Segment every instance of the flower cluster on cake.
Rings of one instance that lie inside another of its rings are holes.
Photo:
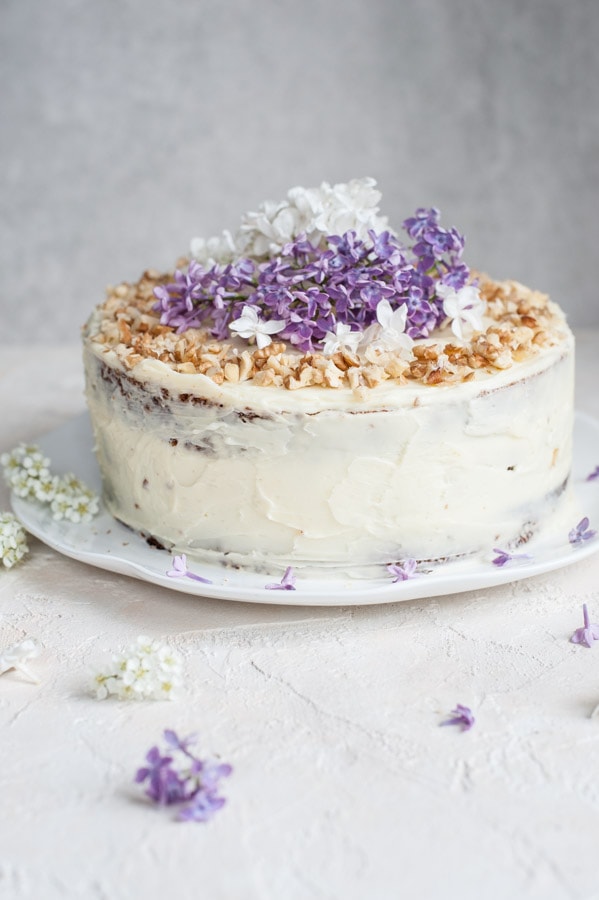
[[[191,252],[172,273],[145,272],[137,283],[113,287],[84,328],[88,397],[107,502],[115,516],[169,548],[199,558],[284,570],[290,565],[364,566],[388,564],[401,559],[439,559],[474,552],[485,544],[512,546],[525,539],[565,491],[571,460],[573,342],[561,310],[544,295],[513,281],[497,282],[470,270],[463,260],[464,238],[455,228],[443,226],[438,209],[419,209],[395,231],[379,213],[380,195],[372,178],[289,191],[285,199],[243,216],[237,232],[191,242]]]

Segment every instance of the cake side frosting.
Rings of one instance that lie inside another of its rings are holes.
[[[343,394],[313,387],[308,393],[256,388],[251,385],[217,386],[206,376],[175,373],[163,364],[146,362],[137,374],[87,348],[88,397],[108,506],[116,517],[177,551],[200,557],[214,554],[238,563],[282,566],[312,564],[340,566],[376,564],[407,556],[432,559],[470,553],[492,545],[517,542],[555,507],[570,472],[572,419],[573,344],[566,339],[549,352],[493,376],[487,374],[462,384],[435,387],[384,385],[360,401],[350,389]],[[256,403],[256,390],[265,402]]]

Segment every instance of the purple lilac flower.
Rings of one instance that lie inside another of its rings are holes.
[[[568,537],[569,541],[572,545],[577,545],[583,542],[591,539],[596,536],[596,531],[589,528],[589,517],[584,517],[569,533]]]
[[[219,796],[213,791],[199,790],[194,796],[190,803],[181,808],[177,816],[178,820],[183,821],[206,822],[226,803],[225,798]]]
[[[168,805],[184,801],[188,798],[184,781],[171,766],[173,760],[172,756],[163,756],[159,750],[155,745],[147,752],[146,759],[148,765],[138,769],[135,778],[136,783],[149,782],[146,791],[147,796],[155,802],[162,805]]]
[[[172,560],[172,568],[166,572],[166,575],[170,577],[186,577],[192,580],[207,584],[212,584],[210,580],[189,571],[187,567],[186,554],[182,554],[179,556],[174,556]]]
[[[271,590],[296,590],[295,583],[295,577],[293,573],[292,567],[288,567],[285,572],[280,582],[266,584],[264,589]]]
[[[185,821],[207,822],[216,811],[224,805],[226,800],[218,794],[221,779],[230,775],[233,769],[229,764],[202,760],[189,749],[196,739],[195,735],[180,739],[174,730],[168,729],[164,733],[164,739],[170,749],[169,755],[162,755],[158,747],[152,747],[146,756],[147,765],[138,770],[135,777],[135,782],[140,784],[147,783],[146,794],[153,801],[161,805],[179,805],[178,819]]]
[[[452,725],[456,725],[460,726],[462,731],[468,731],[475,723],[475,718],[470,708],[458,703],[455,709],[451,711],[452,718],[440,723],[441,726]]]
[[[599,464],[587,477],[585,480],[588,482],[593,481],[599,479]]]
[[[530,559],[532,558],[530,554],[522,553],[513,553],[497,548],[492,551],[498,555],[492,561],[493,565],[500,567],[511,561],[521,559]]]
[[[394,576],[393,583],[395,583],[413,578],[416,574],[417,561],[413,558],[409,558],[397,564],[389,564],[387,567],[387,571]]]
[[[588,612],[587,605],[583,603],[583,626],[575,630],[570,639],[572,643],[582,644],[590,649],[594,641],[599,641],[599,625],[590,623]]]
[[[155,310],[159,312],[161,322],[180,332],[193,327],[209,327],[213,336],[221,340],[229,336],[229,325],[240,317],[244,306],[256,307],[261,321],[281,320],[286,323],[279,336],[304,351],[322,347],[328,332],[334,332],[338,323],[349,325],[354,330],[361,331],[376,322],[376,308],[381,299],[387,299],[394,310],[407,305],[406,332],[412,337],[427,337],[445,318],[442,301],[434,291],[437,279],[459,290],[466,282],[470,271],[460,260],[464,244],[462,236],[454,229],[440,227],[438,209],[417,210],[415,217],[403,223],[409,236],[416,243],[405,247],[392,232],[369,232],[369,242],[359,239],[354,231],[328,236],[322,244],[314,245],[301,236],[285,245],[277,255],[263,262],[243,258],[225,266],[216,264],[207,270],[193,260],[186,271],[178,270],[172,282],[155,288]]]

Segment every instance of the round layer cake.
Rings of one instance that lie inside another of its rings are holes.
[[[449,285],[452,258],[432,279],[427,303],[437,318],[422,326],[399,290],[371,303],[371,320],[353,305],[356,319],[328,316],[326,334],[309,336],[279,310],[280,319],[249,291],[237,293],[225,329],[214,312],[195,314],[207,297],[196,286],[208,271],[222,274],[229,262],[182,263],[177,277],[147,271],[136,284],[119,284],[93,313],[84,330],[87,395],[107,508],[116,518],[169,550],[194,558],[275,571],[293,567],[361,569],[406,559],[439,560],[519,544],[527,540],[566,498],[571,464],[573,412],[573,338],[558,307],[541,294],[514,282],[497,283],[467,271],[463,285]],[[378,258],[372,248],[380,233],[371,229],[352,246],[364,243],[359,262]],[[269,247],[267,259],[289,257],[290,250]],[[329,241],[323,253],[340,249]],[[376,272],[378,284],[392,284]],[[311,233],[311,252],[319,245]],[[255,288],[257,262],[251,276]]]

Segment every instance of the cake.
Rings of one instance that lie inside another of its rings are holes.
[[[287,569],[370,571],[399,560],[438,561],[522,544],[557,510],[568,493],[572,449],[574,341],[560,309],[543,294],[513,281],[495,281],[462,263],[463,238],[456,230],[442,227],[437,209],[420,209],[404,223],[404,237],[392,231],[378,211],[379,194],[371,178],[345,184],[290,191],[286,200],[245,216],[236,234],[192,242],[192,256],[179,261],[175,274],[146,271],[137,282],[111,287],[83,329],[86,388],[106,506],[113,516],[160,547],[200,560],[275,572]]]

